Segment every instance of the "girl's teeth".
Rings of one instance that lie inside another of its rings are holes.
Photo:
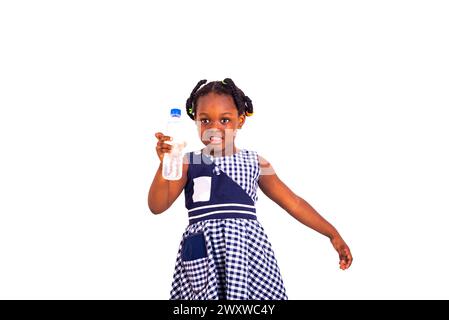
[[[210,138],[211,142],[221,142],[222,140],[222,138],[220,137],[215,137],[213,136]]]

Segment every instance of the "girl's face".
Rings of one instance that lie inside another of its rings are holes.
[[[207,148],[215,154],[217,153],[222,154],[234,153],[234,140],[238,129],[240,129],[244,123],[245,117],[243,114],[239,116],[236,106],[231,96],[222,94],[210,93],[198,99],[195,116],[195,120],[200,138]]]

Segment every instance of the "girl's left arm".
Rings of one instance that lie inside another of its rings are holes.
[[[305,200],[298,196],[287,186],[279,179],[270,163],[259,155],[259,163],[261,171],[258,183],[261,190],[272,200],[285,210],[297,220],[303,224],[328,237],[339,255],[340,263],[340,267],[343,271],[351,265],[353,259],[349,248],[336,229],[327,221]]]

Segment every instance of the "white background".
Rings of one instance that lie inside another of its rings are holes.
[[[152,215],[147,206],[147,193],[158,165],[154,133],[163,130],[169,108],[183,105],[199,79],[220,80],[230,76],[254,102],[254,114],[239,133],[236,146],[257,151],[272,163],[280,179],[337,227],[353,251],[354,264],[347,272],[338,269],[338,257],[327,238],[300,224],[259,191],[258,215],[273,245],[290,299],[386,299],[449,298],[449,263],[447,246],[449,171],[448,130],[449,84],[449,9],[446,1],[224,1],[1,1],[0,10],[0,299],[168,299],[180,237],[188,222],[183,193],[169,210],[158,216]],[[192,121],[185,118],[189,140],[188,151],[201,147]]]

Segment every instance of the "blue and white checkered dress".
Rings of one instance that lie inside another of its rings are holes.
[[[208,156],[199,151],[187,153],[189,163],[188,178],[184,191],[189,217],[189,224],[183,235],[177,257],[170,299],[197,300],[212,299],[241,300],[281,300],[287,298],[282,278],[270,243],[261,224],[257,220],[255,206],[260,170],[257,152],[243,149],[236,154],[218,157]]]

